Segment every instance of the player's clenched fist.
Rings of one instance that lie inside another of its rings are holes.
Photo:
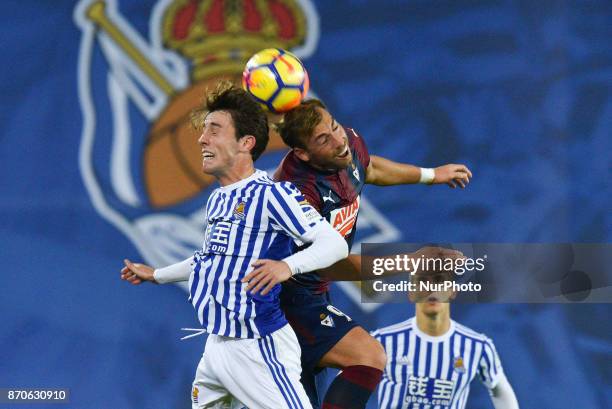
[[[460,164],[449,164],[438,167],[434,169],[435,176],[434,174],[433,184],[440,184],[445,183],[451,187],[456,188],[458,184],[462,189],[468,184],[472,175],[471,171],[464,165]]]
[[[255,268],[246,276],[242,279],[242,283],[249,282],[245,289],[254,294],[258,293],[263,288],[260,295],[265,295],[278,283],[288,280],[292,275],[289,265],[283,261],[279,261],[263,259],[255,261],[252,265]]]
[[[156,283],[153,273],[154,273],[154,269],[147,265],[139,263],[132,263],[130,260],[126,259],[124,261],[125,266],[121,269],[121,279],[129,282],[134,285],[138,285],[144,281],[150,281]]]

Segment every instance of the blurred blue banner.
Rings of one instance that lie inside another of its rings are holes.
[[[257,50],[271,46],[287,48],[302,58],[309,72],[313,94],[323,99],[341,123],[355,128],[365,139],[371,153],[424,167],[464,162],[475,174],[468,188],[460,191],[441,186],[365,187],[357,242],[562,242],[609,243],[612,239],[612,141],[612,4],[608,1],[355,1],[151,0],[19,1],[0,2],[3,64],[0,161],[0,236],[4,265],[0,278],[0,388],[70,388],[70,407],[149,408],[190,408],[190,388],[205,337],[180,342],[180,327],[198,326],[182,287],[145,285],[135,288],[118,279],[123,257],[161,266],[183,258],[202,245],[203,207],[215,184],[199,172],[199,155],[188,114],[201,100],[204,90],[223,78],[239,79],[245,61]],[[612,407],[612,333],[610,304],[577,305],[453,305],[453,319],[493,338],[522,408],[569,408],[600,409]],[[410,305],[361,304],[359,286],[346,282],[333,287],[335,305],[371,330],[403,320],[415,312]],[[257,167],[273,170],[287,150],[276,136]],[[473,387],[469,408],[492,408],[484,387]]]

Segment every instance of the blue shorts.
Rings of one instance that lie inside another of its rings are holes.
[[[318,367],[318,363],[325,354],[330,350],[353,328],[359,326],[349,317],[331,305],[328,292],[317,294],[306,288],[291,282],[285,282],[280,295],[281,308],[297,336],[301,349],[302,377],[302,383],[314,408],[319,408],[319,398],[316,386],[316,376],[323,368]]]

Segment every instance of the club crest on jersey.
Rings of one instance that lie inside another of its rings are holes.
[[[194,386],[192,390],[192,399],[193,403],[197,404],[198,402],[199,391],[198,387]]]
[[[320,316],[321,322],[320,320],[321,325],[326,326],[331,328],[335,327],[335,325],[332,315],[320,314]]]
[[[233,212],[233,216],[238,219],[243,220],[245,219],[245,210],[246,204],[243,202],[238,202],[234,208]]]
[[[463,358],[459,356],[460,357],[455,357],[453,363],[453,368],[456,372],[461,373],[465,373],[466,369],[464,365],[464,363]]]
[[[213,89],[220,79],[228,79],[239,85],[246,62],[256,51],[273,46],[289,50],[304,60],[316,50],[318,39],[318,16],[311,0],[256,1],[156,0],[151,7],[127,7],[124,0],[80,0],[73,11],[74,21],[82,32],[78,62],[78,84],[83,123],[78,162],[85,187],[96,211],[132,241],[148,264],[165,265],[179,261],[202,245],[203,208],[213,188],[214,178],[201,171],[202,157],[196,142],[197,135],[190,123],[190,112],[200,104],[207,89]],[[271,133],[266,153],[286,149],[279,135]],[[233,213],[238,218],[244,217],[244,204]],[[140,10],[151,10],[148,16],[134,15]],[[217,236],[217,246],[222,246],[223,237]],[[121,10],[131,10],[131,15],[124,15]],[[144,24],[132,25],[131,18]]]
[[[354,178],[358,181],[360,181],[360,177],[359,170],[355,164],[353,162],[352,165],[352,169],[353,169],[352,173]]]

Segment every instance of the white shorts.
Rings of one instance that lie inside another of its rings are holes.
[[[211,334],[208,337],[203,355],[197,368],[192,391],[192,408],[226,408],[277,409],[281,408],[298,409],[312,409],[311,405],[300,381],[301,371],[300,357],[301,351],[295,333],[288,324],[282,328],[260,339],[245,339],[229,338]]]

